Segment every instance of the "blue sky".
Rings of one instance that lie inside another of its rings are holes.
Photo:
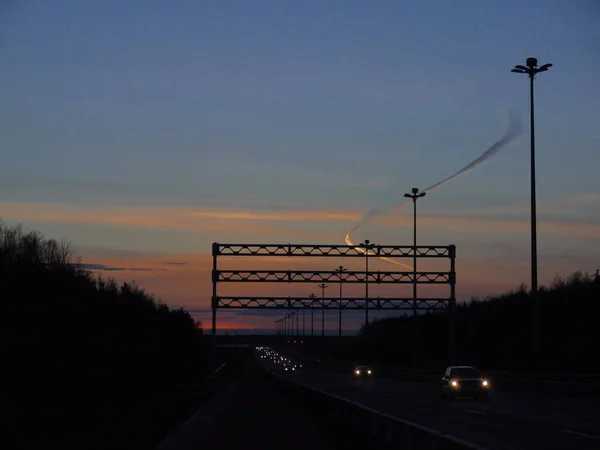
[[[174,224],[150,224],[128,217],[106,223],[107,211],[114,207],[141,208],[152,218],[152,208],[230,209],[255,212],[352,211],[359,215],[371,208],[392,206],[412,186],[427,187],[466,165],[500,137],[507,127],[500,110],[511,107],[523,120],[524,134],[486,164],[434,192],[419,204],[422,216],[486,220],[509,217],[522,221],[528,218],[528,86],[526,77],[510,73],[510,69],[530,55],[555,65],[536,81],[539,218],[568,226],[584,223],[590,233],[571,232],[564,236],[541,231],[541,253],[583,256],[572,268],[593,269],[591,250],[600,221],[600,179],[597,175],[600,134],[600,7],[592,0],[483,1],[479,0],[402,2],[394,1],[125,1],[30,0],[5,2],[0,9],[0,54],[3,64],[0,109],[0,218],[71,239],[90,263],[128,253],[207,253],[211,241],[255,241],[261,235],[245,231],[243,222],[226,231],[219,227],[182,228]],[[460,244],[466,253],[487,260],[503,257],[527,261],[527,232],[494,232],[493,238],[448,230],[441,224],[422,233],[422,237]],[[280,235],[269,235],[272,240],[294,241],[312,239],[297,233],[325,233],[327,243],[340,243],[353,222],[322,223],[317,220],[288,221]],[[393,231],[372,227],[369,237],[380,242],[399,237],[410,239],[409,228]],[[506,287],[520,283],[517,273],[503,275]],[[516,249],[503,256],[485,243]],[[485,293],[501,287],[489,285],[471,290]],[[183,304],[204,307],[204,296],[198,305],[190,297]],[[551,277],[553,265],[549,260],[544,276]],[[53,212],[39,215],[45,204]]]

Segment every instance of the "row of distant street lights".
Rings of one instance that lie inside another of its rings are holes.
[[[300,336],[299,321],[298,313],[294,311],[275,321],[278,328],[278,334],[288,335],[289,334],[293,334],[293,322],[295,316],[296,318],[296,334]],[[342,273],[348,269],[339,265],[335,272],[338,272],[340,280],[339,287],[339,336],[341,336],[342,330]],[[317,297],[313,292],[308,296],[311,300],[311,336],[314,336],[314,310],[313,305]],[[324,304],[325,293],[325,289],[329,286],[322,282],[318,287],[321,288],[322,294],[322,300]],[[321,325],[322,336],[324,336],[325,324],[325,311],[322,307],[322,327]],[[305,308],[302,311],[302,335],[305,336]]]
[[[526,61],[526,65],[516,65],[510,72],[528,75],[530,82],[530,174],[531,196],[531,292],[534,303],[533,320],[533,347],[534,353],[539,347],[540,325],[539,312],[540,306],[538,297],[537,242],[536,191],[535,152],[534,83],[534,78],[538,73],[547,71],[554,64],[545,64],[539,67],[537,58],[529,57]],[[413,316],[417,311],[417,253],[416,249],[417,243],[417,200],[425,196],[427,192],[420,192],[418,188],[412,188],[411,193],[405,193],[404,197],[413,200]],[[366,297],[365,312],[365,324],[368,324],[368,303],[369,295],[368,268],[369,252],[377,245],[366,240],[358,246],[365,249],[365,260],[367,276],[365,278],[365,293]],[[293,318],[295,314],[297,334],[299,333],[298,318],[294,311],[282,318],[276,321],[280,327],[279,332],[284,334],[290,330],[287,320],[291,318],[293,323]],[[341,336],[342,324],[342,273],[348,269],[340,266],[336,269],[340,276],[339,290],[339,336]],[[314,315],[311,302],[311,335],[314,336]],[[324,336],[324,308],[322,308],[322,336]],[[322,290],[322,297],[324,300],[324,291],[328,286],[323,283],[319,286]],[[314,301],[317,297],[311,293],[310,298]],[[303,336],[304,334],[304,317],[303,313]]]

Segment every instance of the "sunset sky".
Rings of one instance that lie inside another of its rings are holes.
[[[370,208],[385,209],[401,202],[412,187],[426,188],[468,164],[502,136],[507,125],[502,109],[514,110],[524,127],[520,138],[474,170],[428,194],[418,205],[418,242],[423,245],[457,245],[458,300],[504,292],[529,281],[529,162],[528,79],[509,70],[532,55],[555,65],[536,80],[536,114],[540,283],[579,270],[594,272],[600,265],[600,154],[600,6],[594,0],[419,1],[336,1],[66,0],[11,0],[0,3],[0,55],[2,62],[0,113],[0,218],[9,225],[20,223],[47,236],[70,240],[85,263],[118,280],[133,280],[173,307],[183,306],[209,327],[211,243],[344,244],[344,236]],[[354,235],[356,241],[406,245],[412,244],[412,208],[380,217]],[[362,260],[264,258],[224,261],[223,268],[307,269],[363,268]],[[282,312],[219,312],[219,328],[270,328]],[[316,285],[236,285],[222,288],[229,295],[264,295],[321,294]],[[349,330],[358,328],[364,314],[347,314],[344,325]],[[381,260],[372,264],[373,269],[399,270]],[[365,287],[356,285],[347,293],[360,296]],[[337,326],[337,318],[327,316],[328,328]],[[386,290],[373,287],[373,296]]]

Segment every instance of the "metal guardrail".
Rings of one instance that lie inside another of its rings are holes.
[[[346,428],[351,427],[359,429],[384,445],[405,450],[433,449],[440,450],[484,450],[484,448],[451,435],[440,432],[421,425],[380,412],[356,402],[318,390],[279,376],[263,366],[262,370],[271,380],[290,393],[298,401],[310,405],[311,411],[317,411],[330,421],[333,416],[343,421]]]

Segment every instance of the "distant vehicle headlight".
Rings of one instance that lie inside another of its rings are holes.
[[[368,374],[371,374],[372,373],[371,370],[368,370]]]
[[[453,387],[458,387],[458,381],[454,380],[453,381],[452,379],[451,384]]]
[[[482,379],[482,384],[484,387],[488,387],[489,386],[489,382],[488,381],[484,379],[483,381]]]
[[[357,370],[354,372],[358,375],[361,373],[359,372],[361,371]]]

